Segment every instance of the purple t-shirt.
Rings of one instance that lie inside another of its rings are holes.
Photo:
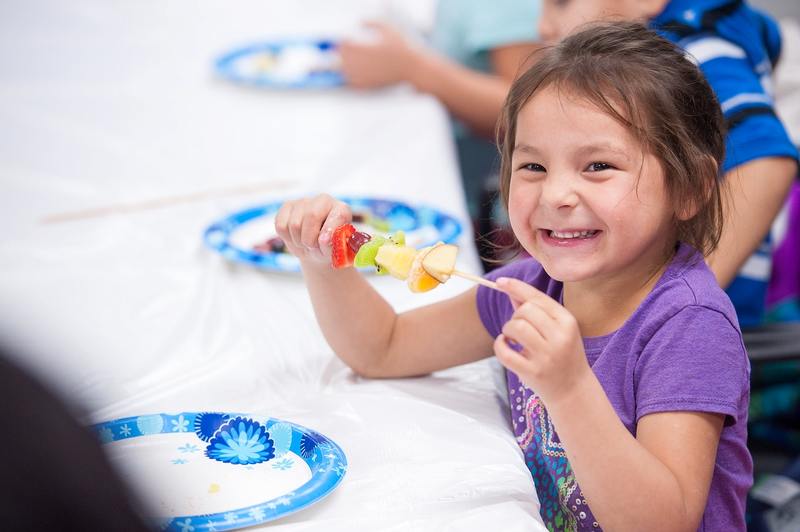
[[[670,411],[694,411],[724,414],[726,418],[719,445],[707,504],[699,531],[745,531],[744,508],[747,492],[752,483],[752,461],[746,445],[746,429],[749,398],[749,364],[733,306],[698,253],[688,245],[681,245],[671,263],[652,291],[619,330],[606,336],[583,338],[588,361],[616,412],[628,430],[635,435],[638,420],[647,414]],[[536,394],[525,386],[513,372],[507,371],[508,393],[513,428],[527,465],[533,475],[545,525],[554,530],[599,530],[600,526],[586,503],[546,410]],[[537,261],[524,259],[493,271],[486,277],[494,279],[501,276],[521,279],[561,302],[562,283],[549,277]],[[514,311],[506,294],[480,286],[477,295],[478,312],[488,332],[495,338]]]

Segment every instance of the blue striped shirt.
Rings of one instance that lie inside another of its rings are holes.
[[[781,39],[777,23],[766,15],[752,8],[742,0],[672,0],[651,23],[662,35],[678,45],[698,64],[716,95],[721,105],[727,129],[726,150],[723,171],[727,172],[747,162],[766,157],[785,157],[798,158],[798,152],[775,113],[772,90],[772,72],[780,56]],[[771,272],[771,244],[769,236],[745,264],[727,291],[735,305],[741,326],[754,325],[762,321],[767,287]]]

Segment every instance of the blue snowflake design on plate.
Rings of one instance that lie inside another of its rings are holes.
[[[421,205],[413,206],[403,202],[380,198],[340,197],[340,200],[348,204],[353,212],[366,213],[388,222],[390,232],[401,230],[407,234],[407,238],[417,231],[424,241],[414,245],[419,248],[433,245],[437,242],[454,243],[461,233],[462,229],[461,223],[454,217],[431,207]],[[243,225],[262,217],[274,216],[284,202],[275,202],[242,210],[213,223],[206,228],[202,236],[206,246],[233,262],[244,263],[268,270],[290,272],[300,272],[300,264],[297,258],[290,254],[277,252],[264,252],[238,247],[231,242],[231,235]],[[375,269],[366,267],[367,272]]]
[[[172,430],[174,432],[188,432],[189,422],[183,415],[179,415],[176,419],[171,420]]]
[[[199,451],[199,447],[196,445],[187,443],[182,446],[181,446],[176,449],[182,453],[193,453]]]
[[[282,420],[233,413],[211,412],[184,412],[173,414],[154,414],[124,418],[97,424],[91,427],[97,438],[105,444],[132,438],[145,438],[153,435],[164,434],[177,438],[176,456],[167,463],[178,472],[192,460],[214,460],[232,467],[242,467],[246,470],[252,469],[256,459],[272,464],[277,471],[292,469],[298,460],[302,460],[311,472],[311,478],[293,491],[255,505],[209,514],[174,516],[157,519],[161,529],[171,531],[225,531],[243,528],[271,521],[305,508],[326,496],[341,482],[347,470],[347,460],[340,447],[326,437],[307,428]],[[218,451],[223,460],[193,453],[203,448]],[[196,438],[192,444],[187,438]],[[224,447],[213,447],[218,444]]]
[[[269,434],[264,426],[250,419],[237,417],[225,423],[218,429],[215,435],[210,441],[205,453],[208,457],[221,462],[246,465],[266,462],[275,456],[273,440],[269,438]]]
[[[286,458],[281,459],[277,460],[272,463],[272,468],[279,470],[288,470],[293,466],[294,462],[292,459]]]

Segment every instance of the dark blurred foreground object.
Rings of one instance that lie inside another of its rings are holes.
[[[743,330],[744,341],[752,364],[751,383],[751,398],[748,425],[748,446],[753,455],[755,470],[755,484],[748,496],[746,513],[749,532],[795,532],[800,530],[800,384],[800,322],[767,324]]]
[[[766,476],[756,483],[748,496],[747,507],[749,518],[748,527],[749,532],[795,532],[800,529],[800,459],[797,459],[779,473]]]
[[[10,531],[150,531],[128,491],[113,471],[95,437],[77,422],[68,408],[41,384],[14,365],[0,351],[0,449],[4,453],[0,458],[0,529]]]

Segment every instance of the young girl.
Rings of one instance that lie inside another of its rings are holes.
[[[767,15],[751,8],[745,0],[545,0],[538,30],[545,41],[560,39],[589,21],[612,18],[640,21],[659,31],[661,35],[675,43],[697,62],[721,105],[726,128],[726,157],[722,163],[726,201],[724,229],[718,248],[706,258],[721,287],[725,287],[737,311],[739,322],[743,327],[763,323],[767,289],[770,278],[771,251],[770,228],[797,176],[798,151],[776,114],[773,105],[772,72],[781,54],[781,37],[777,23]]]
[[[724,146],[719,105],[698,69],[667,41],[636,23],[596,25],[572,36],[542,54],[537,63],[514,82],[504,109],[501,177],[511,225],[522,247],[532,256],[491,272],[501,292],[479,286],[451,299],[397,315],[355,269],[332,270],[328,259],[332,229],[350,220],[348,207],[327,196],[286,203],[277,216],[278,233],[300,260],[320,326],[335,353],[363,377],[398,377],[424,374],[494,355],[506,367],[513,428],[535,481],[544,521],[553,530],[744,530],[744,500],[751,481],[751,462],[746,446],[749,368],[734,310],[701,257],[717,244],[722,227],[718,181]]]

